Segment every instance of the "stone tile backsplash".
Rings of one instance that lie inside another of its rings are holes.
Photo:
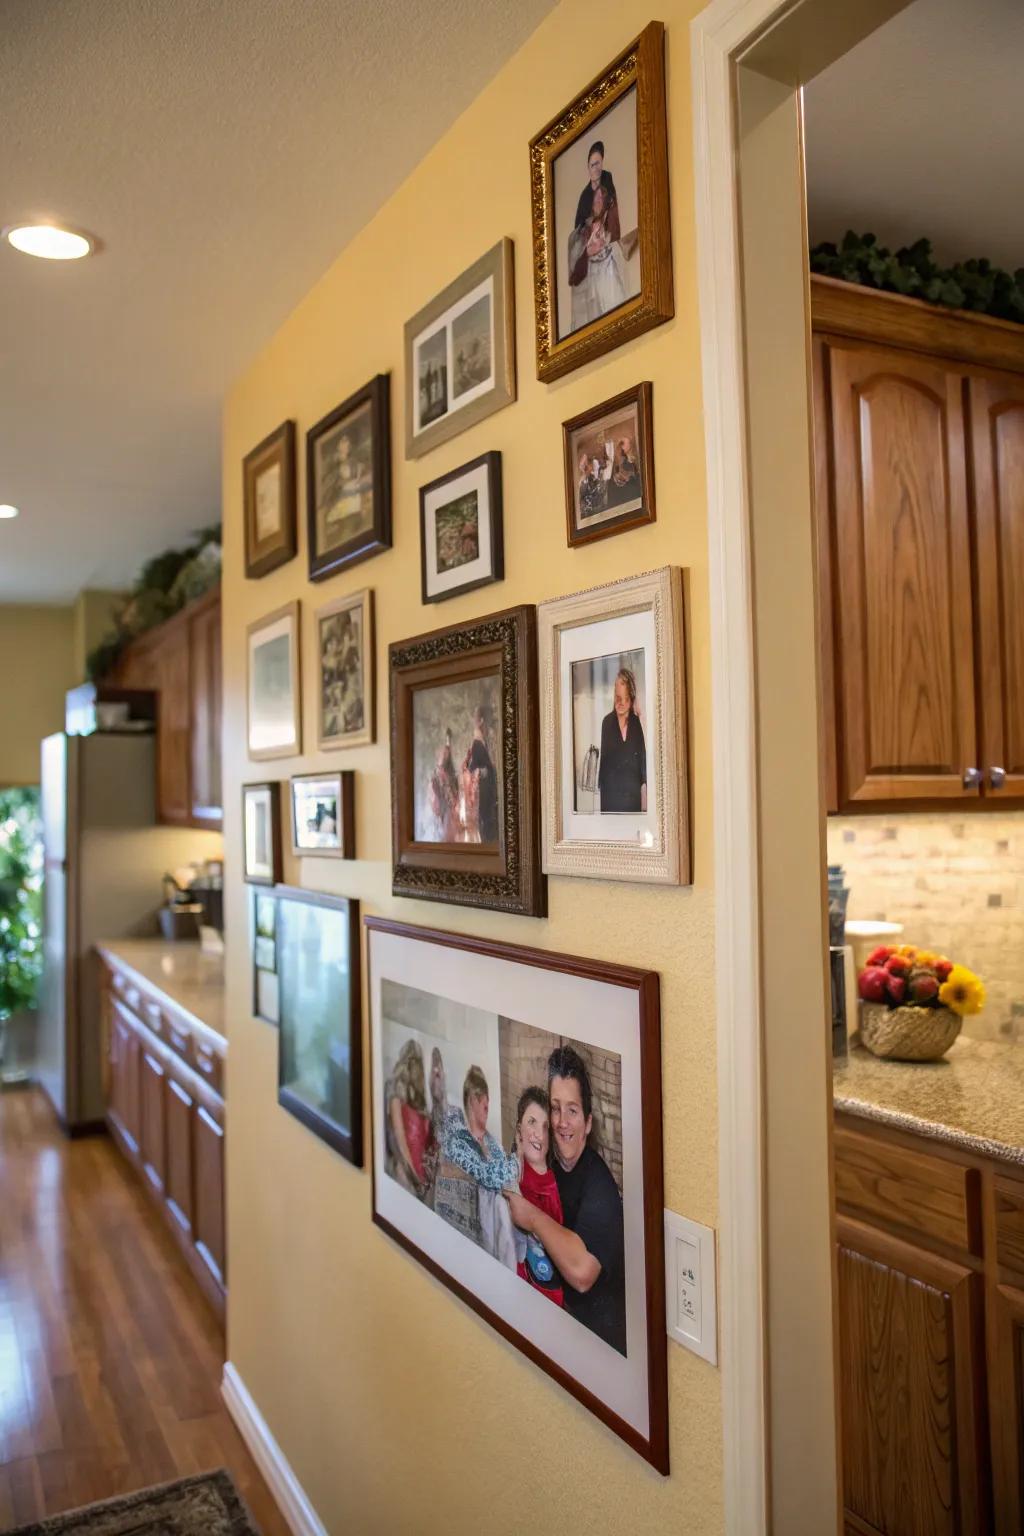
[[[982,1013],[964,1020],[964,1034],[977,1039],[1019,1040],[1024,1037],[1024,812],[958,815],[953,810],[939,814],[906,813],[901,815],[829,817],[827,827],[828,861],[844,866],[846,883],[851,889],[847,917],[901,922],[905,930],[902,940],[942,952],[975,970],[987,987],[987,1001]]]

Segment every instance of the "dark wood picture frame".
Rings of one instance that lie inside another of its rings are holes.
[[[323,772],[294,775],[289,780],[291,808],[292,853],[297,857],[328,857],[348,859],[355,859],[355,814],[354,797],[355,773],[351,770],[332,770]],[[340,845],[336,848],[312,847],[301,846],[298,840],[295,799],[295,788],[296,784],[321,782],[327,780],[336,781],[339,816],[338,839]]]
[[[422,600],[424,604],[437,603],[504,579],[503,513],[502,492],[502,457],[500,451],[489,451],[424,485],[419,490],[420,520],[421,579]],[[466,581],[442,592],[428,593],[427,501],[430,494],[483,466],[487,467],[488,517],[491,557],[489,574]]]
[[[245,543],[245,574],[248,579],[259,579],[293,558],[297,552],[296,443],[296,424],[294,420],[286,420],[258,444],[243,460],[243,492]],[[280,466],[281,510],[281,528],[277,538],[259,539],[256,524],[256,486],[259,476],[276,463]]]
[[[656,522],[656,510],[654,467],[652,385],[645,381],[563,422],[563,445],[566,499],[567,544],[576,547]],[[629,407],[635,407],[637,415],[637,450],[640,470],[642,507],[607,519],[591,527],[580,528],[577,511],[577,487],[579,475],[572,439],[580,430]]]
[[[280,784],[277,780],[242,784],[243,838],[243,878],[246,883],[254,886],[273,887],[280,881],[282,866],[282,844],[280,794]],[[269,798],[271,830],[271,870],[269,876],[254,876],[249,873],[246,806],[248,798],[253,792],[266,792]]]
[[[540,866],[536,610],[533,605],[522,605],[389,645],[393,894],[487,908],[520,915],[546,915],[546,881]],[[495,750],[501,753],[503,792],[497,844],[418,842],[415,836],[413,747],[413,704],[416,691],[491,675],[499,677],[500,707],[495,725]]]
[[[669,1474],[669,1444],[665,1275],[660,1002],[659,973],[613,963],[468,936],[370,916],[364,919],[369,938],[367,959],[370,997],[374,998],[372,934],[378,932],[629,989],[636,994],[640,1068],[640,1088],[644,1114],[641,1128],[647,1369],[649,1433],[646,1438],[427,1254],[378,1210],[378,1185],[382,1175],[376,1155],[376,1127],[380,1108],[373,1090],[376,1023],[371,1006],[370,1037],[372,1220],[448,1289],[594,1414],[664,1476]]]
[[[350,959],[349,1018],[343,1022],[348,1034],[350,1068],[351,1128],[349,1132],[294,1093],[284,1081],[285,1057],[289,1036],[283,986],[280,990],[278,1058],[278,1103],[321,1139],[358,1168],[364,1167],[363,1126],[362,1122],[363,1054],[361,1019],[361,936],[359,902],[355,899],[329,896],[286,885],[278,885],[274,892],[278,902],[277,923],[277,959],[279,980],[281,975],[282,931],[282,903],[294,902],[346,913],[348,924],[348,950]]]
[[[390,408],[390,374],[379,374],[310,428],[306,435],[306,484],[309,580],[320,581],[392,547]],[[373,519],[371,528],[328,552],[318,553],[316,491],[316,452],[320,438],[368,403],[371,409],[373,497]]]
[[[626,49],[529,143],[534,256],[535,317],[538,378],[548,383],[669,319],[674,315],[663,24],[654,20]],[[635,86],[637,93],[637,161],[638,228],[641,292],[604,315],[559,340],[557,312],[557,243],[566,233],[555,228],[554,162],[579,137],[596,133],[598,121]]]

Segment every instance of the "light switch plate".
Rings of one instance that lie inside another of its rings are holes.
[[[673,1212],[665,1209],[666,1296],[667,1328],[669,1336],[716,1366],[717,1360],[716,1267],[714,1230]]]

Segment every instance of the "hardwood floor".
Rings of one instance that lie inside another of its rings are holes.
[[[264,1536],[289,1536],[287,1528],[222,1402],[219,1390],[224,1353],[222,1334],[164,1227],[110,1140],[104,1136],[65,1141],[38,1090],[0,1093],[0,1531],[82,1504],[215,1467],[227,1466]]]

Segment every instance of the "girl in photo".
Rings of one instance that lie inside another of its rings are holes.
[[[562,1207],[556,1179],[549,1165],[549,1108],[547,1093],[541,1087],[528,1087],[521,1095],[517,1105],[516,1150],[521,1161],[520,1192],[526,1200],[560,1224],[564,1224]],[[516,1227],[515,1234],[518,1275],[560,1307],[564,1305],[564,1293],[556,1270],[542,1245],[534,1235],[521,1233]]]

